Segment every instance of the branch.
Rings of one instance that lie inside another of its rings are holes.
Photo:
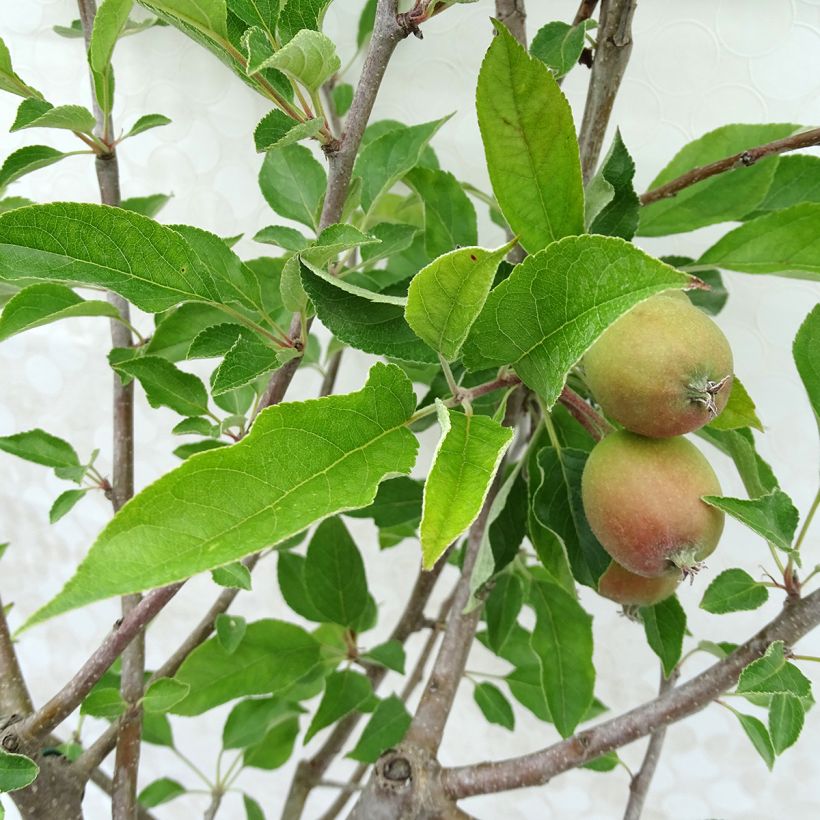
[[[114,787],[112,779],[100,769],[96,769],[91,772],[89,779],[103,791],[107,796],[112,796]],[[137,807],[137,820],[156,820],[155,816],[139,804]]]
[[[9,630],[2,599],[0,599],[0,716],[24,715],[30,713],[33,708],[32,702],[19,663]]]
[[[581,0],[581,2],[572,23],[573,26],[577,26],[584,21],[590,18],[594,12],[598,2],[598,0]]]
[[[597,442],[605,436],[614,430],[611,424],[582,398],[566,385],[560,395],[558,401],[565,406],[570,413],[590,434]]]
[[[496,0],[495,6],[497,19],[504,24],[516,40],[526,48],[527,44],[525,0]]]
[[[716,175],[739,168],[751,166],[764,157],[783,153],[820,144],[820,128],[816,128],[746,150],[725,158],[694,169],[656,188],[646,192],[640,198],[641,204],[646,205],[662,199],[673,197],[681,190]]]
[[[803,599],[788,599],[781,614],[756,635],[730,655],[691,680],[628,712],[544,749],[521,757],[448,769],[442,772],[444,790],[453,799],[461,799],[471,796],[540,785],[559,774],[647,735],[659,728],[681,720],[699,711],[737,683],[742,669],[761,656],[772,642],[781,640],[790,646],[820,624],[820,589]]]
[[[630,784],[630,795],[624,816],[624,820],[640,820],[641,815],[648,791],[650,785],[658,764],[664,743],[667,727],[663,725],[652,733],[640,770],[632,778]],[[660,677],[659,695],[663,695],[674,687],[680,674],[678,667],[667,677],[662,667]]]
[[[638,0],[602,0],[597,43],[582,124],[579,134],[579,144],[583,177],[585,183],[591,177],[597,164],[615,98],[631,54],[632,46],[631,24]]]

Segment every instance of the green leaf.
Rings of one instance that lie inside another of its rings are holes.
[[[267,153],[259,175],[259,183],[263,195],[272,209],[281,216],[294,220],[314,230],[318,228],[319,212],[326,188],[326,175],[324,169],[307,148],[301,145],[291,144]]]
[[[266,61],[274,52],[269,36],[259,27],[254,26],[244,31],[240,39],[242,49],[247,58],[245,68],[247,74],[251,75],[258,72],[263,68]]]
[[[744,220],[753,219],[768,212],[781,210],[803,202],[820,202],[820,157],[807,155],[784,155],[779,158],[773,180],[763,201],[751,212],[744,215]]]
[[[405,299],[371,292],[330,276],[307,264],[303,261],[300,268],[302,284],[316,311],[318,318],[338,339],[356,348],[367,352],[413,362],[432,363],[439,362],[435,352],[416,335],[407,323],[404,313]]]
[[[370,506],[356,510],[348,511],[345,515],[358,518],[372,518],[376,526],[380,528],[391,527],[409,522],[417,523],[420,521],[423,490],[423,483],[405,476],[401,476],[396,478],[387,480],[380,484],[374,501]]]
[[[756,693],[776,694],[786,692],[802,697],[808,696],[811,691],[811,683],[799,669],[786,661],[783,641],[775,641],[770,644],[763,656],[745,667],[741,673],[736,690],[739,694]]]
[[[585,202],[585,222],[589,233],[618,236],[631,241],[637,229],[640,201],[633,187],[635,165],[622,140],[620,131],[616,131],[613,143],[601,166],[587,186]]]
[[[768,590],[762,583],[754,581],[752,577],[742,569],[735,568],[724,571],[713,580],[705,592],[700,604],[701,608],[714,614],[723,614],[729,612],[757,609],[769,599]]]
[[[23,101],[19,106],[15,120],[9,131],[13,132],[24,129],[40,127],[62,129],[89,134],[93,133],[96,123],[94,116],[88,109],[78,105],[65,105],[55,107],[43,100],[31,98]]]
[[[392,639],[373,648],[362,654],[363,659],[373,662],[404,675],[406,658],[404,647],[402,643],[396,639]]]
[[[494,251],[476,247],[461,248],[438,258],[419,272],[410,283],[405,311],[405,317],[412,330],[431,347],[449,361],[456,359],[471,328],[486,302],[499,264],[509,250],[508,245]]]
[[[584,201],[578,150],[571,110],[549,68],[539,60],[529,56],[526,51],[501,24],[495,24],[498,32],[487,53],[478,78],[477,113],[492,186],[499,205],[512,230],[527,251],[533,254],[564,236],[582,233]]]
[[[586,519],[581,498],[581,478],[588,454],[580,450],[568,448],[557,451],[550,446],[539,449],[536,458],[537,474],[530,477],[535,479],[535,489],[532,496],[532,511],[537,523],[551,532],[563,542],[574,576],[579,582],[596,589],[599,578],[609,565],[611,559],[592,532]],[[535,545],[540,558],[544,559],[539,545]]]
[[[138,214],[111,207],[74,203],[30,206],[0,214],[0,279],[49,279],[108,288],[120,294],[139,308],[148,312],[159,312],[186,300],[220,302],[220,293],[214,280],[185,240],[177,233]]]
[[[23,331],[48,324],[64,318],[75,317],[102,316],[118,318],[120,314],[114,306],[106,302],[98,300],[84,300],[68,287],[59,284],[43,283],[29,286],[20,291],[7,302],[0,318],[0,341]]]
[[[146,743],[173,748],[174,744],[172,731],[170,723],[166,715],[162,714],[143,714],[143,739]]]
[[[149,685],[142,699],[142,708],[149,713],[163,713],[168,711],[179,702],[186,697],[190,690],[188,685],[175,679],[166,677],[157,679]]]
[[[490,545],[494,560],[494,570],[499,571],[509,564],[517,553],[526,534],[528,511],[528,495],[526,482],[520,471],[509,487],[497,517],[489,524],[488,529]],[[498,495],[500,496],[505,489],[506,481]]]
[[[283,7],[280,12],[279,19],[279,31],[283,42],[288,41],[303,29],[318,31],[321,27],[325,11],[331,0],[288,0],[287,4],[282,2]]]
[[[463,534],[479,514],[502,458],[513,437],[513,430],[503,426],[487,416],[469,415],[448,409],[437,399],[438,418],[442,429],[442,436],[425,484],[420,534],[424,569],[432,568],[450,544]]]
[[[728,292],[724,286],[720,272],[716,269],[698,271],[697,277],[708,285],[709,289],[696,288],[684,291],[692,304],[701,309],[708,314],[714,316],[719,314],[728,300]],[[694,259],[685,256],[671,255],[660,257],[661,261],[680,269],[686,266],[694,264]]]
[[[638,233],[643,236],[658,236],[689,231],[699,227],[721,222],[740,220],[763,200],[772,182],[778,162],[776,156],[762,160],[749,167],[742,167],[716,175],[681,190],[673,197],[656,201],[641,209]],[[785,137],[797,130],[798,125],[782,124],[733,124],[722,126],[685,145],[651,183],[649,189],[654,189],[691,170],[753,147]]]
[[[149,809],[168,802],[186,793],[185,787],[175,780],[168,778],[161,778],[154,781],[147,786],[139,793],[138,800],[139,804],[144,808]]]
[[[119,373],[138,379],[145,391],[149,404],[154,408],[165,406],[184,416],[196,416],[208,414],[208,395],[205,387],[199,378],[183,371],[170,362],[158,356],[144,356],[120,362],[112,365]]]
[[[820,280],[820,257],[817,250],[820,245],[820,203],[803,203],[756,218],[731,231],[705,252],[698,261],[698,265],[714,265],[724,269],[754,274],[772,274],[816,281]]]
[[[270,771],[278,768],[286,763],[292,754],[299,731],[298,717],[292,716],[275,724],[259,743],[246,749],[243,758],[243,765]]]
[[[123,32],[133,5],[133,0],[105,0],[99,6],[93,20],[93,26],[88,53],[89,64],[94,72],[103,73],[108,67],[117,41]]]
[[[265,68],[274,68],[306,87],[309,91],[314,92],[342,67],[333,42],[327,36],[317,31],[303,29],[262,63],[257,70]]]
[[[796,366],[805,388],[816,418],[820,424],[820,305],[816,305],[808,315],[797,332],[793,345],[793,355]]]
[[[676,596],[674,595],[651,607],[642,607],[639,612],[643,622],[647,641],[662,663],[665,676],[668,678],[680,659],[682,651],[683,639],[686,629],[686,615]]]
[[[241,701],[234,706],[227,719],[223,730],[222,741],[225,749],[241,749],[260,743],[271,729],[298,714],[301,708],[279,697],[270,697],[266,698],[257,698]]]
[[[711,427],[720,430],[728,430],[752,427],[762,432],[764,428],[756,413],[755,405],[741,381],[735,376],[732,383],[732,388],[728,402],[721,413],[709,423]]]
[[[513,270],[512,274],[493,290],[465,342],[463,357],[468,369],[477,370],[511,364],[526,385],[536,391],[549,409],[560,395],[567,373],[600,334],[622,314],[651,295],[687,284],[686,276],[618,238],[595,236],[567,237],[528,258]]]
[[[802,730],[804,722],[804,708],[800,699],[791,693],[780,693],[773,695],[769,709],[769,731],[775,754],[779,755],[797,741]]]
[[[476,212],[474,207],[458,180],[450,173],[430,168],[416,167],[403,180],[417,192],[422,201],[424,209],[424,235],[425,249],[428,255],[432,259],[461,247],[474,246],[478,243]]]
[[[194,455],[210,450],[222,448],[229,446],[227,442],[211,439],[181,445],[173,450],[173,454],[182,460],[187,459]]]
[[[331,94],[332,102],[338,116],[342,117],[347,113],[351,106],[353,100],[354,92],[353,86],[348,83],[339,83],[334,85]]]
[[[175,24],[182,23],[186,28],[190,27],[209,36],[215,35],[227,40],[226,15],[227,17],[226,0],[140,0],[141,4],[155,13],[169,17]]]
[[[299,555],[285,551],[281,551],[278,556],[277,574],[280,590],[286,603],[294,612],[311,621],[320,622],[324,621],[324,616],[315,606],[307,591],[305,579],[305,569],[306,559]]]
[[[417,165],[424,149],[438,130],[450,117],[413,126],[405,126],[389,131],[366,145],[361,151],[356,161],[353,173],[363,179],[361,200],[364,211],[369,212],[379,196],[389,190],[396,182]]]
[[[347,756],[361,762],[371,763],[376,761],[383,751],[395,745],[401,741],[410,725],[412,719],[403,702],[394,694],[380,701],[364,729],[355,748]]]
[[[531,584],[530,599],[536,614],[536,625],[531,636],[531,647],[539,661],[541,683],[554,724],[562,737],[570,737],[593,701],[595,671],[592,660],[593,643],[592,636],[592,619],[571,595],[555,584],[535,580]]]
[[[81,714],[89,715],[102,718],[113,719],[122,714],[127,707],[118,688],[112,687],[104,687],[96,688],[86,697],[81,706]]]
[[[24,788],[34,782],[39,772],[39,768],[35,762],[24,755],[12,754],[0,748],[0,794]],[[0,58],[2,58],[2,51],[0,51]]]
[[[72,154],[61,152],[48,146],[35,145],[21,148],[15,151],[7,157],[0,169],[0,190],[25,175],[32,172],[51,165]]]
[[[336,516],[322,522],[316,530],[308,548],[304,570],[304,576],[307,592],[314,606],[327,620],[349,627],[353,626],[362,615],[367,605],[368,595],[364,564],[358,549],[342,521]]]
[[[238,561],[212,570],[212,579],[219,585],[225,587],[246,590],[250,590],[252,587],[251,575],[249,569],[241,562]]]
[[[123,139],[127,137],[132,137],[154,128],[170,124],[172,121],[166,116],[159,114],[148,114],[140,117],[123,137]]]
[[[244,637],[247,629],[247,623],[244,617],[224,613],[220,613],[216,618],[215,623],[215,629],[217,637],[221,646],[229,655],[233,653],[239,645]]]
[[[29,205],[35,204],[32,200],[22,197],[5,197],[0,200],[0,212],[2,212]],[[4,292],[0,292],[0,305],[2,305],[8,298]]]
[[[342,510],[366,506],[373,501],[378,483],[384,476],[408,473],[416,458],[417,442],[405,426],[416,405],[412,385],[397,366],[375,364],[365,387],[357,393],[271,407],[259,414],[249,434],[241,442],[190,459],[141,492],[105,527],[75,575],[58,597],[32,617],[31,623],[109,596],[161,586],[238,559],[279,542]]]
[[[0,90],[24,97],[24,98],[33,97],[42,98],[40,92],[28,85],[14,72],[10,55],[7,47],[2,39],[0,39]]]
[[[235,342],[227,352],[223,360],[213,374],[211,381],[212,393],[214,397],[225,394],[252,382],[259,376],[277,368],[298,354],[295,349],[274,350],[263,342],[256,336],[249,333],[240,333]]]
[[[71,489],[61,493],[57,498],[50,509],[49,514],[49,523],[54,524],[67,514],[87,493],[87,489],[75,490]]]
[[[370,268],[379,260],[395,256],[410,247],[419,229],[412,225],[384,223],[379,223],[369,230],[369,235],[380,241],[378,243],[368,244],[361,247],[362,266]],[[381,282],[386,272],[381,270],[372,272],[372,277],[377,277],[376,281]],[[380,287],[371,287],[370,290],[382,290],[391,282],[387,282]]]
[[[229,10],[249,26],[260,26],[273,40],[275,33],[276,27],[280,12],[281,0],[227,0]]]
[[[173,713],[181,715],[198,715],[217,705],[244,695],[275,693],[293,684],[313,669],[320,660],[320,645],[311,635],[296,625],[271,619],[265,619],[248,624],[245,635],[239,646],[231,653],[226,651],[217,637],[213,637],[196,648],[186,659],[175,676],[176,680],[190,686],[190,694],[172,708]]]
[[[298,230],[285,226],[269,226],[257,232],[253,239],[257,242],[276,245],[281,248],[288,251],[298,252],[308,247],[312,243],[302,234]]]
[[[698,435],[711,443],[733,460],[746,490],[752,499],[771,492],[778,487],[778,483],[769,466],[756,452],[752,431],[748,429],[725,431],[719,431],[707,426],[698,431]]]
[[[74,448],[67,442],[40,429],[36,429],[0,438],[0,449],[25,460],[48,467],[54,468],[58,475],[62,472],[66,473],[65,477],[74,478],[80,480],[84,472]],[[80,475],[74,475],[78,470]]]
[[[799,518],[799,514],[788,495],[779,489],[774,489],[771,493],[752,499],[743,499],[715,496],[704,496],[703,500],[712,506],[722,510],[751,529],[767,541],[784,550],[790,550]]]
[[[593,21],[586,20],[575,27],[560,21],[550,22],[543,26],[536,34],[530,47],[530,54],[540,60],[552,70],[557,78],[562,77],[569,72],[578,61],[584,47],[586,30],[594,26]]]
[[[170,199],[172,195],[164,194],[156,194],[152,195],[126,198],[121,201],[120,208],[126,210],[151,218],[155,217]]]
[[[373,690],[369,679],[365,676],[351,670],[343,670],[331,674],[326,678],[324,695],[305,735],[304,742],[306,743],[317,733],[322,729],[334,723],[360,706],[373,695]]]
[[[771,739],[765,725],[758,718],[732,710],[739,720],[744,731],[751,742],[764,761],[767,767],[771,770],[774,764],[775,754]]]
[[[254,140],[257,152],[264,152],[280,148],[307,138],[315,136],[321,129],[325,121],[319,117],[300,122],[293,119],[277,109],[273,109],[261,120],[254,131]]]
[[[515,718],[511,705],[499,688],[489,682],[483,682],[476,685],[474,689],[474,699],[485,718],[490,723],[500,725],[512,731],[515,726]]]
[[[487,644],[497,654],[501,649],[512,631],[523,603],[523,585],[520,579],[510,572],[505,572],[498,577],[486,601],[484,615],[487,626]]]
[[[244,793],[243,798],[243,803],[246,814],[246,820],[265,820],[265,815],[259,803],[248,795]]]
[[[357,37],[356,41],[357,49],[361,49],[365,42],[370,38],[374,26],[376,10],[378,0],[365,0],[364,6],[361,12],[358,24]]]

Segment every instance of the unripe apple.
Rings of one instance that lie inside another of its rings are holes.
[[[682,572],[675,567],[669,571],[657,577],[645,577],[631,572],[613,560],[598,582],[598,591],[600,595],[628,607],[652,606],[671,596],[675,591],[683,576]]]
[[[666,437],[679,435],[696,430],[715,418],[725,408],[732,386],[733,359],[729,344],[718,326],[679,291],[671,291],[653,297],[639,304],[610,326],[587,352],[582,361],[586,382],[605,413],[631,431],[650,437]]]
[[[675,566],[690,575],[715,548],[723,529],[724,513],[700,500],[702,495],[720,495],[721,491],[716,475],[706,459],[694,445],[684,438],[655,439],[639,436],[627,431],[618,431],[607,436],[592,449],[582,476],[582,501],[591,529],[610,556],[630,572],[649,577],[661,576]]]

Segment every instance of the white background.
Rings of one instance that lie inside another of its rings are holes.
[[[643,0],[635,17],[635,50],[612,118],[636,160],[639,190],[689,140],[725,122],[791,122],[809,125],[820,122],[820,4],[815,0]],[[127,127],[142,113],[161,112],[174,123],[125,143],[119,155],[124,196],[174,193],[161,217],[232,235],[281,221],[265,205],[255,182],[261,159],[253,150],[252,131],[266,104],[205,51],[169,27],[126,39],[117,48],[116,126]],[[770,775],[729,712],[716,705],[671,730],[645,813],[647,819],[820,817],[819,709],[811,711],[799,746],[787,752]],[[818,289],[807,282],[728,274],[731,299],[718,321],[733,345],[738,373],[755,399],[767,432],[758,445],[801,511],[805,513],[817,484],[818,446],[815,426],[790,356],[791,341],[799,323],[818,298]],[[103,320],[73,320],[26,333],[0,345],[0,436],[40,426],[71,441],[83,457],[99,446],[102,469],[110,465],[108,329]],[[443,167],[465,180],[489,188],[472,101],[477,70],[490,36],[491,1],[450,10],[424,28],[424,41],[410,39],[397,49],[374,113],[414,124],[457,112],[433,142]],[[47,509],[64,486],[44,469],[2,454],[0,461],[0,541],[12,542],[0,568],[0,586],[14,627],[60,589],[111,512],[103,497],[89,498],[54,527],[47,524]],[[56,104],[90,102],[80,42],[60,39],[49,30],[78,16],[71,0],[2,0],[0,27],[20,74]],[[620,818],[629,780],[621,768],[613,773],[570,772],[544,788],[468,801],[464,807],[484,818]],[[619,616],[616,608],[583,590],[583,602],[595,616],[597,694],[616,714],[653,696],[657,667],[638,627]],[[51,695],[101,639],[118,613],[114,601],[73,613],[23,636],[21,657],[37,703]],[[740,641],[779,609],[779,594],[757,613],[711,616],[696,606],[708,581],[729,566],[741,566],[758,577],[769,560],[764,542],[730,522],[706,573],[680,594],[696,636]],[[514,734],[483,722],[465,681],[441,751],[444,765],[519,754],[555,741],[555,732],[516,707],[518,722]],[[367,522],[356,528],[366,555],[371,588],[384,607],[374,644],[390,630],[418,565],[417,543],[378,555]],[[76,157],[27,177],[9,192],[42,201],[61,199],[96,201],[93,166],[87,157]],[[197,579],[171,604],[149,633],[149,665],[160,663],[217,592],[210,579]],[[151,412],[139,397],[137,483],[140,488],[173,466],[170,411]],[[174,719],[177,745],[210,774],[218,751],[224,707],[201,719]],[[242,594],[236,609],[244,615],[289,617],[276,585],[273,561],[265,561],[254,574],[254,596]],[[297,757],[279,772],[244,774],[239,782],[276,818]],[[327,15],[326,31],[337,43],[344,63],[352,56],[360,0],[336,0]],[[200,784],[168,751],[146,746],[141,772],[143,785],[160,776],[176,777],[193,789]],[[653,253],[700,253],[725,229],[718,227],[682,237],[640,243]],[[576,0],[529,2],[529,36],[550,19],[572,19]],[[21,145],[42,141],[69,150],[78,147],[67,134],[24,132],[2,137],[2,157]],[[155,810],[159,818],[187,818],[202,812],[207,799],[199,794]],[[368,357],[348,354],[339,389],[356,389],[365,379]],[[579,119],[589,72],[579,67],[563,86]],[[710,451],[726,495],[743,495],[742,486],[726,460]],[[318,375],[300,372],[291,391],[294,398],[316,395]],[[106,801],[89,785],[86,815],[93,820],[107,816]],[[468,666],[476,671],[505,671],[488,653],[476,650]],[[316,817],[335,794],[323,789],[311,798],[307,817]],[[0,96],[0,127],[12,124],[16,99]],[[491,246],[500,236],[480,208],[481,241]],[[623,759],[634,769],[641,763],[643,742],[623,749]],[[228,795],[221,817],[242,818],[240,797]],[[818,561],[818,528],[805,542],[808,565]],[[800,643],[801,652],[820,655],[820,633]],[[435,436],[429,435],[417,469],[426,469]],[[239,251],[248,258],[265,250],[244,239]],[[690,675],[709,662],[696,656],[685,668]],[[88,720],[84,736],[91,741],[100,727]],[[346,763],[331,773],[343,777]]]

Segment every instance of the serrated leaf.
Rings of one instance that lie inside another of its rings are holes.
[[[75,450],[69,443],[40,429],[36,429],[0,438],[0,450],[34,463],[53,468],[57,471],[81,471],[78,480],[82,477],[83,469]]]
[[[483,308],[493,283],[498,266],[508,251],[510,246],[491,251],[477,247],[460,248],[436,259],[417,274],[410,283],[405,311],[405,317],[412,330],[431,347],[449,361],[456,359],[471,327]]]
[[[261,375],[277,368],[298,354],[295,349],[285,349],[275,350],[264,343],[255,335],[248,333],[241,333],[225,355],[224,359],[211,377],[212,394],[217,397],[248,384]]]
[[[760,720],[752,716],[743,714],[736,711],[732,710],[738,719],[744,731],[756,750],[764,761],[767,767],[771,770],[774,764],[775,755],[770,736],[766,727]]]
[[[74,203],[59,203],[31,206],[0,214],[0,279],[51,279],[108,288],[120,294],[140,309],[150,312],[159,312],[187,300],[219,302],[221,297],[215,282],[186,241],[177,233],[135,213],[105,206]]]
[[[241,696],[276,692],[286,688],[311,671],[320,660],[320,645],[311,635],[296,625],[271,619],[265,619],[248,624],[245,635],[239,646],[231,653],[226,651],[217,637],[213,637],[196,648],[185,660],[174,679],[190,686],[190,691],[187,697],[173,707],[172,713],[182,715],[197,715],[217,705]]]
[[[589,233],[618,236],[631,241],[637,228],[640,202],[633,186],[635,164],[623,142],[620,131],[616,131],[612,146],[594,177],[588,183],[585,193],[585,222]]]
[[[99,300],[84,300],[69,288],[62,285],[50,283],[43,283],[28,286],[13,296],[6,304],[0,317],[0,341],[31,328],[39,327],[64,318],[98,316],[119,317],[119,313],[113,305]]]
[[[177,781],[170,778],[161,778],[154,781],[147,786],[139,793],[138,801],[141,806],[146,809],[153,808],[168,802],[186,793],[185,787]]]
[[[353,173],[363,179],[361,200],[364,211],[369,212],[379,196],[387,191],[403,176],[418,164],[423,150],[438,130],[450,117],[413,126],[404,126],[387,132],[370,142],[361,150],[355,164]]]
[[[294,220],[315,230],[318,226],[320,206],[324,196],[327,182],[324,169],[307,148],[300,145],[292,144],[267,152],[259,176],[259,183],[263,195],[272,209],[281,216]]]
[[[369,229],[369,234],[380,242],[361,246],[362,265],[371,266],[376,262],[396,255],[410,246],[419,229],[412,225],[384,223],[380,223]],[[381,276],[384,272],[378,271],[374,276]],[[383,288],[371,288],[375,290],[380,290]]]
[[[363,659],[373,662],[404,675],[405,668],[406,656],[403,644],[394,638],[384,643],[376,646],[362,654]]]
[[[527,251],[533,254],[564,236],[582,233],[584,201],[577,141],[571,111],[550,70],[539,60],[529,56],[526,51],[501,24],[495,24],[498,32],[487,53],[478,78],[477,103],[478,118],[493,190],[499,205],[513,232]]]
[[[347,512],[347,516],[359,518],[372,518],[376,526],[380,528],[390,527],[409,522],[418,523],[420,519],[423,490],[423,482],[403,476],[392,479],[380,483],[374,502],[368,507]]]
[[[331,0],[288,0],[287,4],[283,2],[279,17],[279,27],[280,35],[283,41],[288,41],[301,30],[306,29],[318,31],[321,27],[325,11]]]
[[[448,409],[437,399],[438,418],[442,429],[442,436],[426,481],[424,489],[420,537],[424,569],[431,569],[450,545],[466,531],[479,514],[502,458],[513,437],[513,430],[503,426],[487,416],[469,415]]]
[[[735,376],[732,382],[732,387],[729,399],[726,405],[719,415],[710,422],[710,426],[719,430],[729,430],[741,428],[755,428],[763,433],[763,426],[757,415],[755,405],[742,382]]]
[[[484,615],[487,626],[487,644],[497,655],[514,628],[523,603],[523,585],[520,579],[509,571],[501,574],[497,579],[486,601]]]
[[[214,34],[227,39],[226,16],[226,0],[138,0],[143,5],[156,13],[166,15],[172,19],[174,23],[180,22],[197,30],[207,35]]]
[[[257,242],[276,245],[285,250],[296,252],[303,250],[311,244],[309,240],[297,230],[286,226],[269,226],[257,232],[253,239]]]
[[[644,236],[658,236],[688,231],[710,224],[741,219],[762,201],[771,184],[778,162],[777,157],[769,157],[749,167],[742,167],[716,175],[681,190],[673,197],[653,202],[641,209],[638,234]],[[691,170],[753,147],[785,137],[796,131],[800,126],[780,123],[776,124],[733,124],[722,126],[685,145],[651,183],[649,189],[654,189]]]
[[[724,571],[714,579],[706,590],[700,604],[701,608],[714,614],[723,614],[729,612],[757,609],[767,601],[769,596],[767,588],[761,583],[756,581],[744,570],[735,568]]]
[[[186,359],[204,359],[224,356],[236,342],[238,338],[246,332],[242,326],[232,323],[220,323],[207,326],[195,336],[188,349]]]
[[[178,680],[166,677],[155,680],[148,686],[142,699],[142,708],[149,713],[165,713],[187,696],[190,690],[188,685]]]
[[[40,92],[28,85],[14,72],[10,55],[7,47],[2,39],[0,39],[0,90],[8,92],[25,98],[32,97],[42,98]]]
[[[524,383],[537,392],[549,408],[560,395],[567,373],[600,334],[622,314],[651,295],[687,284],[686,276],[616,237],[582,236],[566,238],[529,257],[492,291],[463,348],[463,359],[468,369],[475,370],[512,364]]]
[[[770,643],[763,656],[745,667],[741,673],[736,690],[739,694],[754,693],[762,693],[775,694],[787,692],[804,698],[811,692],[811,683],[799,669],[786,661],[783,640]]]
[[[797,741],[802,730],[805,718],[803,705],[800,699],[791,693],[778,693],[773,696],[769,709],[769,732],[775,754],[779,755]]]
[[[280,11],[281,0],[227,0],[228,9],[249,26],[260,26],[273,40]]]
[[[531,647],[539,662],[541,683],[552,719],[562,737],[570,737],[592,703],[595,674],[592,658],[593,647],[591,618],[571,595],[555,584],[534,580],[530,588],[530,600],[536,612],[536,625],[531,636]]]
[[[530,53],[549,67],[558,79],[569,72],[578,61],[584,46],[586,30],[594,25],[593,21],[586,20],[575,27],[560,21],[550,22],[540,28],[533,39],[530,49]]]
[[[151,218],[155,217],[170,199],[172,195],[164,194],[155,194],[145,196],[125,198],[120,204],[120,208]]]
[[[356,393],[304,402],[283,404],[261,411],[248,435],[237,444],[200,455],[182,464],[137,495],[103,530],[75,575],[57,597],[32,617],[31,623],[109,596],[161,586],[238,559],[279,542],[342,510],[366,506],[373,501],[378,483],[387,475],[407,474],[416,460],[417,442],[405,426],[416,405],[412,385],[397,366],[375,364],[364,388]]]
[[[405,300],[368,291],[328,275],[302,261],[300,270],[302,286],[313,304],[319,319],[338,339],[356,348],[367,352],[413,362],[434,363],[438,361],[437,354],[413,332],[404,316]]]
[[[803,202],[820,202],[820,157],[799,154],[780,156],[774,176],[764,199],[749,213],[744,216],[744,220],[753,219],[768,212],[781,210]]]
[[[48,146],[35,145],[21,148],[15,151],[7,157],[0,169],[0,190],[25,175],[34,171],[51,165],[74,153],[62,152]]]
[[[346,528],[338,517],[327,519],[320,524],[309,544],[304,569],[304,576],[307,593],[315,608],[328,620],[351,628],[362,615],[367,605],[368,593],[364,564],[358,549]]]
[[[29,128],[53,128],[92,134],[96,124],[94,116],[88,109],[78,105],[65,105],[56,107],[43,100],[31,98],[23,101],[19,106],[15,120],[10,130],[12,132]]]
[[[153,407],[168,407],[183,416],[196,416],[208,414],[208,396],[205,387],[199,378],[183,371],[167,360],[157,356],[144,356],[111,364],[116,370],[138,380],[144,389],[149,403]]]
[[[228,654],[232,654],[240,644],[247,630],[247,623],[244,617],[224,613],[220,613],[215,620],[215,631],[218,639],[222,647]]]
[[[402,740],[411,722],[411,717],[402,701],[394,694],[380,701],[365,727],[355,748],[348,755],[351,759],[370,763],[375,762],[384,750],[394,746]]]
[[[161,127],[170,124],[171,120],[166,116],[159,114],[148,114],[140,117],[123,137],[123,139],[127,137],[132,137],[149,130],[157,127]]]
[[[105,0],[98,8],[93,20],[93,27],[88,52],[88,59],[93,72],[104,72],[110,63],[112,54],[117,41],[124,29],[133,5],[133,0]]]
[[[24,755],[12,754],[0,748],[0,793],[10,792],[24,788],[34,782],[39,772],[39,768],[35,762]],[[0,59],[2,56],[2,51],[0,51]]]
[[[212,570],[212,579],[219,585],[225,587],[246,590],[250,590],[252,587],[251,575],[249,569],[241,562],[231,562],[233,563]]]
[[[820,424],[820,305],[816,305],[808,315],[802,324],[795,337],[792,350],[795,363],[818,422]]]
[[[274,68],[305,86],[309,91],[314,92],[341,68],[341,61],[337,55],[334,43],[325,35],[317,31],[303,29],[262,63],[257,70],[265,68]]]
[[[324,728],[334,723],[360,706],[374,693],[370,682],[366,676],[351,670],[341,670],[328,676],[325,683],[325,690],[321,701],[305,735],[304,742],[307,743],[313,736]]]
[[[665,675],[667,679],[681,658],[683,639],[686,629],[686,615],[676,596],[674,595],[651,607],[642,607],[639,612],[643,622],[647,641],[662,663]]]
[[[314,136],[319,132],[324,124],[324,119],[317,117],[300,123],[277,109],[273,109],[261,120],[254,131],[254,140],[257,152],[264,152],[277,149]]]
[[[800,204],[756,218],[731,231],[705,252],[698,261],[698,265],[713,265],[724,269],[754,274],[771,274],[815,281],[820,280],[820,257],[817,251],[820,246],[820,203],[811,202]]]
[[[66,515],[88,492],[85,488],[80,490],[68,490],[60,494],[54,502],[49,511],[49,523],[54,524]]]
[[[488,722],[502,726],[511,731],[515,729],[515,718],[511,705],[499,688],[488,682],[483,682],[476,685],[474,689],[474,699],[485,718]]]
[[[778,488],[770,493],[753,499],[742,499],[714,496],[704,496],[703,500],[712,506],[722,510],[751,529],[767,541],[785,550],[790,550],[799,518],[799,514],[788,495]]]

